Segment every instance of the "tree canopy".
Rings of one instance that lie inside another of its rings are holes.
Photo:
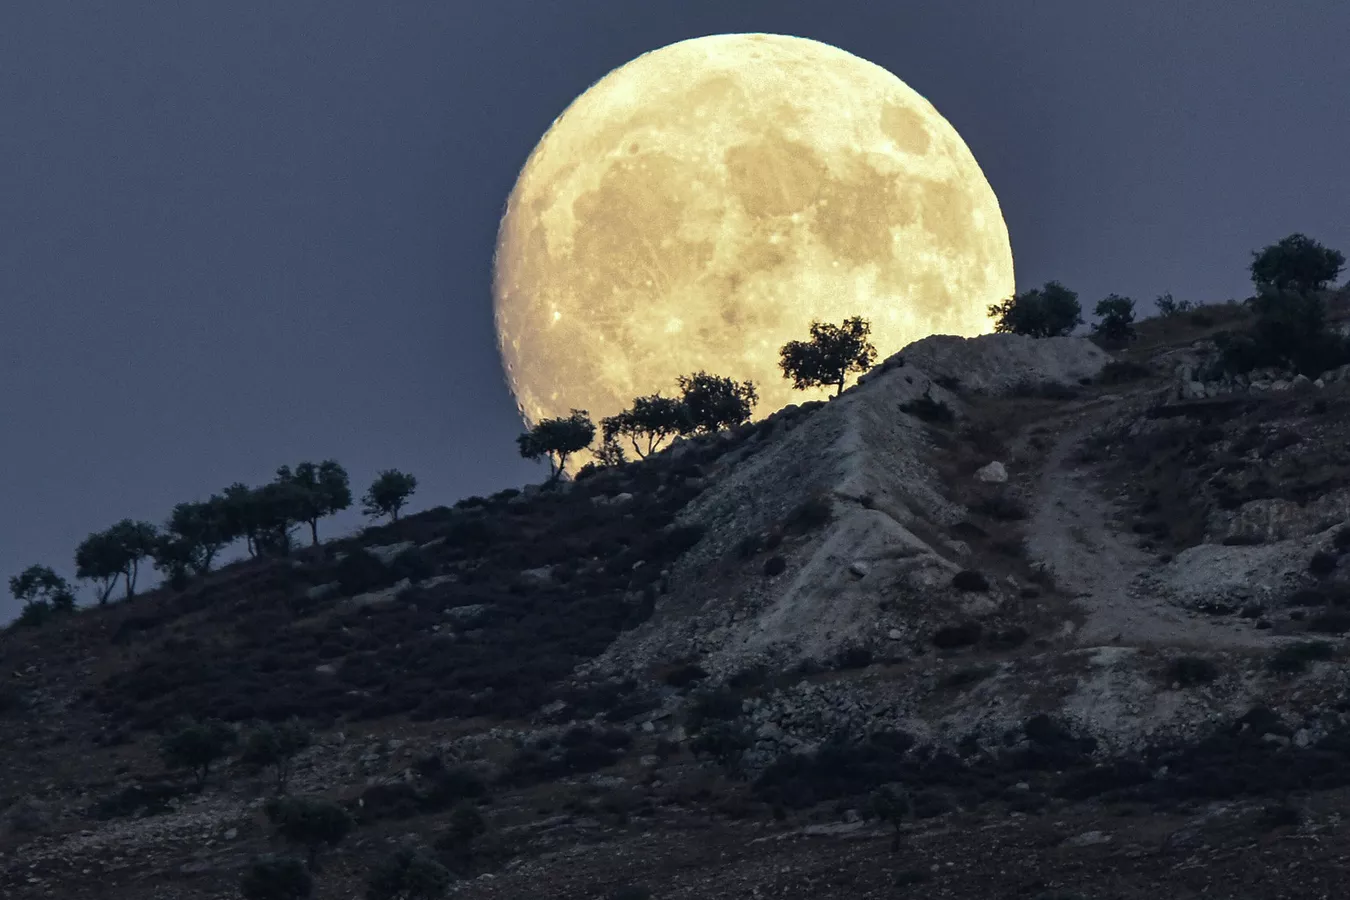
[[[1122,346],[1135,338],[1134,322],[1135,318],[1135,303],[1132,299],[1111,293],[1095,305],[1094,314],[1100,320],[1092,325],[1093,333],[1107,346]]]
[[[373,518],[388,516],[393,521],[398,521],[401,511],[417,488],[417,480],[414,476],[392,469],[381,471],[372,483],[363,497],[363,512]]]
[[[1338,277],[1345,263],[1345,256],[1339,251],[1328,248],[1301,233],[1295,233],[1258,251],[1253,251],[1249,270],[1253,281],[1259,292],[1273,290],[1277,292],[1289,291],[1306,292],[1323,290]]]
[[[988,307],[990,317],[995,318],[995,332],[1019,334],[1035,337],[1051,337],[1067,335],[1083,323],[1081,307],[1076,293],[1056,281],[1049,281],[1041,288],[1025,292]]]
[[[670,438],[690,432],[693,426],[687,409],[679,399],[660,396],[660,393],[636,398],[631,407],[618,414],[602,419],[601,424],[604,440],[608,443],[619,438],[627,439],[638,457],[644,459],[660,449]]]
[[[547,458],[550,465],[550,482],[556,481],[564,471],[569,457],[573,454],[584,450],[590,446],[596,436],[596,427],[586,410],[573,409],[568,417],[544,419],[517,438],[520,456],[531,461]]]
[[[849,374],[866,372],[875,363],[876,350],[869,340],[871,323],[857,316],[846,319],[841,325],[813,321],[810,326],[810,341],[790,341],[780,349],[780,366],[785,377],[792,379],[794,388],[800,390],[816,387],[834,386],[836,396],[841,393]]]
[[[711,434],[726,428],[736,427],[749,421],[759,397],[752,381],[739,382],[729,377],[711,375],[702,370],[692,375],[679,377],[678,382],[681,393],[681,401],[687,412],[691,431]]]
[[[317,524],[320,519],[349,508],[353,501],[348,473],[337,461],[329,459],[317,464],[302,461],[293,472],[285,465],[277,470],[277,481],[291,486],[295,491],[295,513],[298,521],[310,525],[312,546],[318,546]]]

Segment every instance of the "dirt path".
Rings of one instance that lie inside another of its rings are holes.
[[[1169,604],[1139,583],[1140,576],[1157,564],[1153,556],[1137,548],[1130,534],[1123,534],[1116,528],[1117,510],[1112,501],[1102,495],[1091,467],[1073,460],[1074,451],[1094,426],[1113,412],[1110,406],[1091,405],[1067,409],[1065,418],[1057,423],[1057,440],[1047,454],[1036,491],[1036,507],[1027,529],[1027,548],[1033,559],[1050,567],[1060,588],[1076,598],[1087,619],[1073,639],[1081,645],[1232,647],[1269,646],[1269,639],[1242,622],[1193,614]]]

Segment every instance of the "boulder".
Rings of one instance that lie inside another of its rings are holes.
[[[383,564],[388,565],[402,553],[414,547],[414,542],[406,541],[388,545],[365,547],[367,552],[379,559]]]
[[[339,602],[336,606],[337,611],[345,614],[369,607],[388,604],[397,598],[400,593],[410,587],[411,581],[406,577],[388,588],[355,596]]]
[[[1008,474],[1006,468],[1002,462],[998,461],[993,461],[977,470],[974,476],[980,481],[985,483],[998,484],[1007,482],[1008,478]]]

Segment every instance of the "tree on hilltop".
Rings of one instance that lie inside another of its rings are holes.
[[[573,454],[587,449],[595,438],[596,428],[587,411],[574,409],[568,417],[544,419],[516,438],[520,454],[524,458],[532,461],[547,458],[550,465],[550,483],[558,481],[565,469],[568,458]]]
[[[831,386],[835,387],[835,396],[840,395],[849,374],[866,372],[875,363],[876,350],[869,340],[871,323],[857,316],[846,319],[841,325],[813,321],[810,325],[810,341],[790,341],[780,349],[780,366],[785,378],[791,378],[796,390]]]
[[[380,472],[363,497],[363,513],[373,518],[388,516],[394,521],[398,521],[400,513],[417,486],[417,480],[414,476],[391,469]]]
[[[635,398],[631,407],[618,414],[602,419],[601,424],[605,444],[622,437],[628,440],[639,458],[644,459],[659,450],[669,439],[692,430],[692,424],[686,407],[679,399],[662,397],[659,393]]]
[[[99,605],[105,605],[123,572],[121,553],[106,531],[92,533],[78,545],[75,554],[76,574],[78,578],[88,581],[93,585]]]
[[[681,402],[688,413],[689,430],[709,434],[748,423],[758,399],[757,391],[752,381],[738,382],[728,377],[710,375],[703,370],[692,375],[679,377],[678,382],[681,393]]]
[[[1096,304],[1094,314],[1100,320],[1092,325],[1093,332],[1104,345],[1119,347],[1135,339],[1136,335],[1133,323],[1135,318],[1135,302],[1131,299],[1115,294],[1111,294]]]
[[[153,554],[156,567],[167,574],[173,582],[182,582],[189,570],[199,575],[209,572],[216,556],[233,539],[229,533],[225,497],[214,495],[206,502],[189,502],[176,504],[163,530],[159,533]]]
[[[1077,294],[1056,281],[1049,281],[1041,288],[1018,294],[988,307],[990,317],[995,318],[995,332],[1027,335],[1033,337],[1051,337],[1067,335],[1083,322]]]
[[[9,579],[9,588],[15,599],[23,603],[24,607],[17,621],[22,625],[39,626],[53,615],[71,612],[75,609],[75,596],[68,582],[49,567],[42,565],[33,565]]]
[[[336,460],[326,460],[316,465],[311,462],[301,462],[293,472],[285,465],[277,470],[277,481],[294,486],[299,492],[297,499],[297,513],[300,522],[310,525],[313,546],[318,546],[317,524],[320,519],[349,508],[353,501],[348,473]]]
[[[1328,248],[1300,233],[1295,233],[1259,251],[1253,251],[1249,270],[1253,281],[1259,292],[1276,291],[1310,292],[1323,290],[1338,276],[1345,264],[1345,256],[1339,251]]]

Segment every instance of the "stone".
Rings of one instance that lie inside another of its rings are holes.
[[[1292,381],[1292,386],[1296,388],[1303,388],[1309,386],[1312,382],[1308,377],[1302,374],[1297,374]]]
[[[480,617],[487,611],[492,608],[492,604],[472,604],[446,609],[445,615],[460,625],[469,624]]]
[[[352,597],[340,602],[336,606],[337,611],[345,614],[373,606],[385,605],[394,601],[398,595],[411,586],[410,579],[404,578],[390,587],[382,590],[370,592]]]
[[[322,584],[313,586],[306,590],[305,596],[308,600],[315,601],[322,600],[336,593],[340,588],[340,583],[336,582]]]
[[[887,636],[889,640],[897,641],[903,639],[904,635],[901,629],[893,628],[888,631]]]
[[[1008,474],[1006,468],[1002,462],[998,461],[993,461],[976,471],[975,476],[980,482],[994,484],[1007,482],[1008,478]]]
[[[336,675],[337,671],[336,667],[334,665],[325,663],[316,666],[314,670],[316,674],[328,676]]]
[[[234,840],[238,835],[238,828],[230,828],[225,831],[224,836],[224,840]]]
[[[1282,379],[1273,382],[1270,386],[1270,390],[1275,391],[1287,391],[1293,386],[1291,382]]]
[[[651,734],[655,732],[656,728],[654,723],[650,721],[642,722],[641,730],[647,734]]]
[[[1325,388],[1326,384],[1325,380],[1322,378],[1318,378],[1312,382],[1314,387],[1320,389]]]
[[[383,564],[388,565],[399,555],[415,546],[414,542],[406,541],[388,545],[365,547],[367,552],[379,559]]]
[[[1205,385],[1200,381],[1189,380],[1181,383],[1179,393],[1180,400],[1196,400],[1205,399],[1207,396]]]
[[[535,568],[523,570],[520,574],[520,578],[528,583],[539,585],[550,585],[553,581],[553,566],[543,566]]]
[[[863,578],[867,576],[870,570],[866,563],[859,561],[855,561],[850,564],[849,569],[850,573],[859,578]]]
[[[1099,830],[1094,830],[1081,833],[1065,841],[1066,846],[1077,847],[1085,847],[1110,843],[1113,837]]]

